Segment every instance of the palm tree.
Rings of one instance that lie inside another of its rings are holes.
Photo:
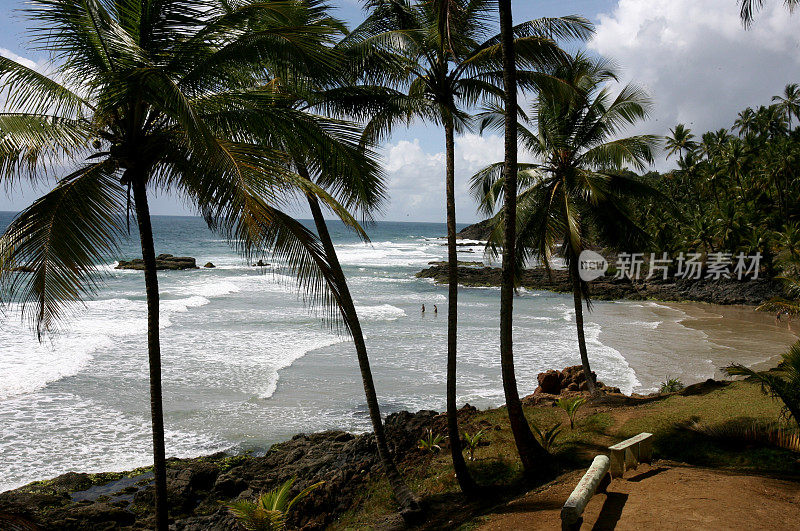
[[[236,243],[238,250],[247,257],[270,250],[298,274],[299,284],[311,293],[311,301],[335,306],[337,288],[320,244],[310,231],[278,209],[290,190],[317,196],[354,228],[358,223],[322,188],[286,168],[286,156],[273,145],[309,146],[358,141],[360,129],[282,106],[272,89],[253,86],[266,69],[283,72],[303,68],[313,71],[326,69],[325,44],[315,32],[287,24],[300,10],[315,9],[315,3],[248,4],[224,9],[214,2],[198,0],[101,3],[76,0],[35,0],[28,10],[37,44],[56,59],[56,71],[49,77],[6,58],[0,59],[0,89],[7,93],[6,112],[0,116],[0,169],[6,184],[21,179],[43,179],[60,171],[65,160],[75,165],[52,190],[23,211],[0,238],[0,274],[5,302],[19,301],[41,338],[79,301],[95,292],[103,278],[97,267],[114,253],[133,200],[145,269],[148,322],[148,353],[155,482],[155,512],[157,529],[167,529],[166,473],[160,361],[159,292],[147,191],[172,190],[181,193],[201,211],[210,228]],[[19,266],[34,272],[27,274],[12,272]]]
[[[770,371],[766,372],[757,372],[740,364],[732,364],[724,369],[727,374],[733,376],[743,376],[751,378],[760,383],[764,392],[775,398],[779,399],[783,403],[784,413],[795,421],[800,428],[800,340],[790,347],[786,353],[782,354],[782,361],[777,372]],[[793,309],[796,311],[796,302]]]
[[[772,101],[778,102],[778,106],[786,115],[789,130],[791,131],[792,127],[791,128],[792,115],[800,119],[800,85],[795,83],[785,85],[783,96],[773,96]]]
[[[513,302],[515,283],[515,262],[517,175],[518,152],[517,139],[517,117],[518,113],[516,67],[513,32],[511,0],[501,0],[498,4],[499,8],[504,79],[505,155],[503,166],[504,200],[504,210],[507,214],[504,221],[500,314],[500,339],[501,367],[504,391],[509,420],[523,467],[527,474],[531,475],[545,466],[548,453],[536,439],[526,419],[520,399],[515,375],[513,349]]]
[[[749,28],[752,24],[754,20],[755,12],[763,8],[764,0],[741,0],[740,13],[740,17],[745,28]],[[791,13],[798,4],[798,0],[783,0],[784,4]]]
[[[605,62],[593,61],[579,54],[566,65],[555,69],[552,83],[542,85],[531,112],[530,127],[519,125],[520,142],[541,162],[534,164],[519,164],[520,180],[527,188],[519,196],[517,208],[518,226],[516,266],[519,270],[531,259],[540,260],[549,270],[553,249],[558,245],[567,262],[572,283],[580,355],[589,391],[595,393],[595,384],[591,374],[583,328],[582,300],[589,302],[588,284],[579,277],[578,258],[593,235],[607,245],[644,244],[646,235],[631,219],[624,199],[654,192],[651,188],[619,171],[626,164],[642,169],[650,161],[658,139],[649,135],[616,138],[619,129],[647,117],[650,102],[644,92],[635,86],[627,84],[615,98],[604,84],[617,78]],[[484,213],[491,214],[495,209],[502,180],[496,163],[472,176],[472,191]],[[495,126],[498,118],[487,115],[483,125]],[[496,230],[489,248],[490,252],[496,252]],[[494,218],[498,223],[505,214],[502,210]]]
[[[455,472],[462,492],[474,492],[474,483],[468,472],[462,451],[457,419],[456,390],[458,274],[457,265],[455,190],[455,133],[467,130],[470,120],[469,109],[487,97],[502,98],[503,92],[499,85],[503,78],[501,40],[491,32],[487,20],[495,11],[495,3],[489,0],[374,0],[367,3],[373,10],[365,22],[353,31],[350,40],[371,43],[398,58],[398,63],[404,67],[394,79],[408,88],[409,102],[400,112],[379,113],[372,121],[371,130],[377,135],[387,133],[395,123],[420,118],[444,126],[446,162],[445,177],[448,250],[448,325],[447,400],[448,433]],[[566,38],[586,38],[591,30],[591,24],[580,16],[531,20],[514,27],[516,59],[519,67],[518,78],[522,89],[531,86],[530,78],[537,68],[562,60],[564,54],[553,39]]]
[[[677,124],[670,132],[671,136],[667,136],[665,140],[666,153],[667,159],[673,154],[678,153],[680,162],[684,159],[685,154],[692,152],[699,146],[693,139],[694,137],[690,129],[686,128],[684,124]]]

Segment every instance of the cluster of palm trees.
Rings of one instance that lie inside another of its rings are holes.
[[[660,189],[672,202],[644,201],[637,207],[638,218],[653,237],[653,247],[661,251],[672,252],[685,249],[695,249],[701,253],[724,252],[754,254],[760,251],[767,274],[798,278],[800,272],[800,186],[796,180],[800,155],[800,89],[797,84],[788,84],[781,95],[775,96],[771,104],[741,111],[729,129],[706,132],[698,138],[681,123],[673,128],[666,140],[667,154],[677,157],[677,169],[661,175],[654,172],[643,176],[643,180]],[[670,223],[668,219],[677,219],[679,223]]]
[[[12,189],[18,181],[55,178],[55,187],[18,215],[0,238],[0,275],[3,303],[17,303],[42,337],[102,284],[101,265],[113,255],[134,213],[141,243],[148,312],[148,346],[157,528],[168,528],[159,331],[159,290],[148,198],[155,191],[172,191],[192,202],[212,230],[226,237],[245,258],[269,254],[292,270],[309,299],[353,337],[379,454],[398,503],[411,513],[419,510],[416,498],[405,484],[389,452],[360,322],[323,216],[326,208],[366,240],[360,222],[372,220],[386,198],[385,183],[374,150],[396,125],[421,120],[443,128],[446,142],[446,192],[449,272],[447,414],[454,469],[465,494],[476,489],[462,454],[456,414],[457,286],[454,185],[454,135],[473,126],[475,108],[482,108],[483,126],[503,127],[506,138],[506,160],[484,173],[482,203],[488,212],[503,198],[496,248],[503,247],[503,283],[501,291],[501,364],[509,415],[524,469],[533,475],[549,464],[524,417],[514,377],[512,331],[513,291],[521,264],[532,256],[548,261],[552,247],[559,243],[571,265],[590,238],[640,233],[631,222],[606,219],[624,213],[617,196],[637,187],[616,170],[651,160],[652,137],[613,138],[617,129],[646,115],[647,99],[633,86],[613,97],[602,85],[614,76],[606,64],[566,53],[560,46],[566,40],[583,40],[593,32],[590,22],[575,16],[532,20],[513,26],[510,0],[370,0],[366,20],[350,32],[322,0],[32,0],[26,9],[34,45],[52,57],[48,75],[7,58],[0,58],[0,92],[6,98],[0,120],[0,180]],[[316,235],[282,210],[299,196],[309,204],[315,223]],[[538,166],[516,164],[518,143],[544,161]],[[529,115],[517,105],[518,89],[537,96]],[[576,311],[587,288],[576,279]],[[589,370],[579,322],[582,357]],[[498,14],[501,32],[492,28]]]

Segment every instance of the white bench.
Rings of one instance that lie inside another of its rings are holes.
[[[653,434],[649,433],[641,433],[633,437],[609,447],[611,464],[610,469],[610,474],[614,477],[622,477],[627,468],[635,469],[640,462],[650,463],[652,459],[652,440]]]
[[[596,491],[604,492],[610,480],[609,472],[610,460],[608,456],[600,455],[595,457],[591,465],[569,497],[561,510],[562,531],[579,529],[582,523],[582,514],[589,501]]]

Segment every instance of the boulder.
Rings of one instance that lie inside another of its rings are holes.
[[[161,254],[156,257],[156,266],[157,270],[175,270],[198,269],[195,258],[191,257],[176,257],[170,254]],[[144,270],[144,260],[136,258],[130,261],[120,261],[114,269],[131,270]]]
[[[549,370],[539,374],[537,378],[539,385],[537,391],[550,394],[559,394],[561,390],[561,374],[557,371],[553,370]]]
[[[215,268],[216,266],[211,262],[207,262],[204,266],[204,268]]]
[[[543,394],[556,396],[566,393],[571,393],[584,392],[588,391],[588,384],[581,365],[565,367],[562,371],[550,370],[538,374],[537,378],[539,385],[533,393],[535,397]],[[609,387],[597,380],[596,375],[593,371],[591,376],[599,389],[606,393],[620,393],[619,388]]]

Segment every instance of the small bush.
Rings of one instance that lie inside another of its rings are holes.
[[[473,435],[466,432],[464,433],[464,437],[466,444],[466,448],[468,452],[470,461],[474,461],[474,455],[475,451],[479,445],[484,433],[482,429]]]
[[[557,405],[566,411],[570,422],[570,429],[574,431],[574,423],[577,412],[582,405],[586,403],[586,399],[582,397],[577,396],[571,398],[563,397],[558,399]]]
[[[689,430],[725,442],[744,442],[773,446],[800,453],[800,434],[795,430],[777,424],[755,419],[735,419],[730,421],[711,425],[699,422],[695,422],[685,427]]]
[[[549,454],[556,444],[557,439],[561,432],[561,423],[557,423],[549,428],[542,430],[534,424],[531,425],[540,443]]]
[[[296,478],[291,478],[275,489],[260,495],[256,501],[240,500],[233,503],[228,506],[229,511],[234,515],[241,526],[248,531],[283,531],[286,527],[286,518],[293,505],[312,491],[324,484],[324,482],[319,482],[308,487],[290,500],[289,492]]]
[[[418,449],[432,453],[436,452],[441,451],[440,443],[446,438],[439,434],[434,434],[432,429],[428,429],[425,436],[419,440]]]
[[[685,386],[681,380],[677,378],[670,378],[668,377],[665,381],[661,383],[659,394],[666,394],[678,392],[685,388]]]

